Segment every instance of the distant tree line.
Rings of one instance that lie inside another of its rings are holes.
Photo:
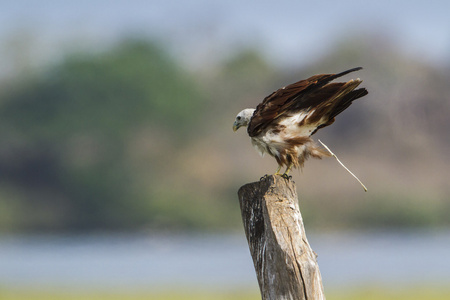
[[[450,147],[448,139],[435,137],[449,136],[441,125],[450,113],[448,97],[448,76],[439,77],[432,68],[406,61],[388,47],[375,49],[359,40],[345,42],[312,67],[300,70],[277,68],[263,58],[258,50],[253,48],[242,49],[226,60],[196,72],[188,71],[158,43],[144,40],[126,40],[104,51],[70,53],[60,61],[43,69],[0,82],[0,232],[81,232],[97,230],[136,230],[151,229],[226,230],[242,227],[236,193],[245,172],[252,172],[235,164],[245,164],[245,158],[236,157],[236,144],[227,135],[231,130],[231,122],[239,109],[252,106],[276,88],[316,73],[340,71],[345,67],[363,66],[367,70],[362,77],[369,92],[365,107],[354,105],[325,132],[328,141],[339,140],[379,153],[391,160],[394,167],[407,158],[421,157],[422,150],[413,143],[440,145],[443,152]],[[449,226],[448,184],[443,183],[425,197],[411,191],[378,191],[369,195],[371,201],[351,203],[351,207],[334,203],[335,199],[302,199],[309,203],[302,208],[306,225],[318,227],[374,227]],[[421,70],[409,73],[406,80],[401,70]],[[440,168],[435,178],[444,178]],[[407,132],[413,128],[414,140]],[[415,86],[403,84],[415,81]],[[438,154],[427,159],[438,159]]]

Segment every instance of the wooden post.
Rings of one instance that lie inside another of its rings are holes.
[[[280,176],[266,176],[258,182],[250,183],[241,187],[238,192],[244,227],[258,280],[261,293],[263,300],[299,299],[304,300],[325,299],[321,277],[315,254],[308,243],[305,232],[302,217],[299,209],[295,183]]]

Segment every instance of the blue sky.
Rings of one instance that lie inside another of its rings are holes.
[[[238,46],[257,43],[274,62],[286,63],[298,57],[298,63],[310,60],[312,56],[325,52],[339,38],[362,32],[371,32],[386,36],[407,53],[438,64],[450,61],[450,0],[431,1],[381,0],[368,2],[352,0],[332,1],[296,1],[292,0],[272,1],[263,0],[255,1],[230,0],[222,1],[192,0],[188,1],[164,0],[145,1],[141,0],[118,1],[96,0],[62,1],[12,0],[2,1],[0,15],[0,47],[15,34],[26,32],[36,44],[36,56],[49,56],[75,46],[72,42],[95,46],[106,45],[128,34],[139,34],[157,38],[171,46],[174,52],[194,64],[205,59],[225,56]]]

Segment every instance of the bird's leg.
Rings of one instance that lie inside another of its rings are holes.
[[[289,175],[288,175],[290,171],[293,166],[293,165],[292,161],[288,166],[285,172],[283,173],[282,177],[287,178],[285,179],[289,179]]]
[[[281,175],[280,172],[282,166],[280,165],[279,165],[277,170],[276,171],[274,175]]]

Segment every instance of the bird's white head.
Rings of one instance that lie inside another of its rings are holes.
[[[237,115],[233,125],[233,131],[237,131],[240,127],[245,126],[247,126],[251,119],[255,110],[256,109],[249,108],[247,109],[245,109],[238,113],[238,115]]]

